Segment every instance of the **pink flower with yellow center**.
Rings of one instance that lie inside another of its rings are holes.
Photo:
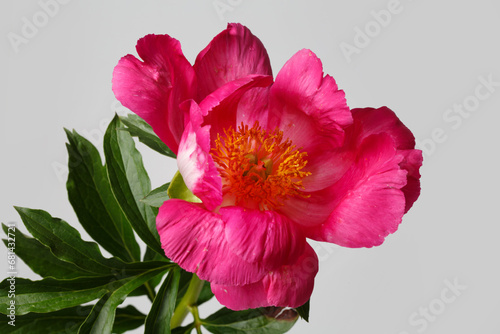
[[[129,54],[121,59],[113,73],[113,91],[120,102],[146,120],[177,156],[179,170],[187,186],[202,202],[197,204],[178,199],[167,200],[159,210],[157,226],[165,254],[183,268],[210,282],[214,294],[221,303],[234,310],[266,306],[299,307],[311,297],[319,260],[306,238],[334,243],[348,247],[369,247],[380,245],[388,234],[393,233],[420,193],[419,171],[422,161],[422,152],[416,149],[413,135],[388,107],[349,110],[343,93],[331,76],[323,74],[322,63],[311,50],[299,50],[280,70],[274,81],[267,52],[258,38],[242,25],[230,24],[198,56],[193,67],[184,57],[178,41],[166,35],[148,35],[138,41],[137,51],[142,61]]]

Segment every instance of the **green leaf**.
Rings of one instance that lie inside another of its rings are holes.
[[[43,277],[63,278],[68,279],[85,276],[95,276],[95,274],[84,270],[71,263],[60,260],[50,251],[50,249],[35,239],[26,236],[17,229],[15,233],[15,250],[16,256],[22,259],[34,272]],[[8,227],[2,224],[6,234]],[[7,245],[8,241],[4,239],[4,243]]]
[[[186,185],[179,171],[173,177],[167,192],[169,198],[173,198],[182,199],[190,202],[201,203],[202,201],[189,190]]]
[[[151,248],[147,247],[143,258],[143,261],[161,261],[170,262],[170,261],[164,254],[160,254],[152,250]]]
[[[96,277],[84,277],[67,280],[48,278],[37,281],[21,278],[15,278],[15,295],[16,315],[22,315],[31,312],[43,313],[56,311],[65,308],[72,307],[98,299],[108,293],[112,293],[125,287],[135,289],[146,281],[174,266],[163,262],[151,262],[149,263],[139,263],[135,264],[129,268],[125,268],[113,275]],[[6,312],[11,299],[8,295],[11,281],[7,278],[0,283],[0,312]]]
[[[174,158],[176,158],[176,156],[161,140],[154,132],[151,126],[145,122],[142,118],[134,114],[128,114],[130,115],[120,117],[120,120],[127,126],[126,130],[134,137],[138,137],[139,141],[143,143],[152,149],[164,155]]]
[[[100,298],[98,302],[94,305],[91,311],[85,320],[81,325],[78,331],[78,334],[84,334],[91,333],[92,330],[93,332],[94,325],[98,326],[99,324],[95,322],[98,318],[105,304],[109,299],[110,294],[106,294]],[[110,311],[108,310],[104,310],[103,312]],[[113,321],[111,322],[114,322],[114,318]]]
[[[113,333],[120,334],[137,328],[143,325],[145,320],[145,315],[138,311],[135,307],[129,305],[123,308],[117,308],[113,329]]]
[[[155,297],[155,288],[162,280],[164,276],[164,272],[160,274],[155,276],[143,285],[139,287],[127,295],[130,297],[135,296],[147,295],[152,303]],[[131,268],[131,266],[137,266],[146,263],[146,265],[153,263],[156,263],[158,267],[170,262],[165,260],[164,256],[163,259],[157,260],[157,258],[151,259],[146,259],[142,262],[137,262],[125,265],[126,267]],[[158,255],[158,259],[160,257],[156,252],[152,252]]]
[[[91,272],[97,275],[108,275],[110,272],[110,268],[122,268],[124,263],[116,258],[108,259],[103,257],[96,243],[83,241],[78,231],[61,219],[51,217],[46,211],[15,207],[29,232],[39,241],[48,247],[55,256],[61,260],[72,263],[85,271]]]
[[[48,313],[31,313],[24,315],[15,315],[15,327],[7,324],[7,322],[0,322],[0,333],[21,334],[51,334],[76,333],[80,324],[85,318],[90,310],[90,306],[79,306]]]
[[[134,141],[128,132],[121,129],[121,123],[117,115],[107,129],[104,139],[104,150],[106,158],[106,165],[113,192],[123,211],[131,223],[134,230],[147,245],[160,254],[163,254],[160,243],[155,221],[156,217],[151,207],[141,201],[151,191],[151,187],[149,178],[143,164],[142,157],[135,147]]]
[[[147,247],[144,256],[143,261],[161,261],[170,262],[170,261],[165,255],[161,255]],[[153,289],[162,281],[163,276],[159,275],[152,279],[148,282],[149,286]]]
[[[67,267],[76,266],[77,270],[72,276],[66,277],[60,275],[52,274],[52,268],[48,267],[43,268],[45,275],[60,278],[66,278],[86,276],[103,276],[130,269],[142,265],[140,262],[127,264],[116,258],[107,259],[102,256],[97,245],[92,242],[86,242],[82,240],[78,231],[65,222],[57,218],[54,218],[44,211],[21,208],[16,208],[20,214],[28,229],[37,238],[43,243],[50,248],[49,255],[45,260],[53,260],[54,263],[58,259],[62,260],[60,264],[67,263]],[[152,287],[141,287],[134,291],[134,295],[141,295],[145,294],[152,295],[151,291]],[[152,283],[156,282],[162,278],[152,278]],[[166,264],[163,260],[160,264],[161,265]],[[31,254],[27,254],[28,259]]]
[[[251,333],[252,334],[273,334],[284,333],[291,329],[298,318],[298,314],[292,309],[283,311],[281,308],[269,307],[270,308],[253,309],[242,311],[234,311],[224,308],[213,314],[202,322],[203,326],[212,333],[221,334]]]
[[[311,300],[308,300],[305,304],[297,308],[296,309],[296,310],[300,317],[301,317],[307,322],[309,322],[310,301]]]
[[[60,310],[55,312],[43,313],[31,313],[24,315],[16,315],[15,320],[15,328],[4,321],[0,322],[0,333],[23,334],[58,334],[77,333],[80,324],[86,319],[93,306],[77,306]],[[144,323],[145,315],[138,311],[131,305],[126,307],[117,309],[113,332],[120,333],[137,328]]]
[[[142,203],[143,202],[150,206],[158,208],[167,200],[169,199],[167,192],[168,189],[170,185],[170,182],[169,182],[151,191],[146,197],[142,199]]]
[[[90,142],[77,133],[66,130],[69,143],[67,147],[69,156],[69,172],[67,184],[68,196],[81,224],[90,236],[104,248],[112,254],[128,262],[140,260],[140,250],[129,222],[122,211],[112,192],[106,169],[102,164],[99,152]]]
[[[188,325],[183,327],[177,327],[174,329],[172,329],[171,334],[190,334],[195,327],[194,323],[192,323]]]
[[[100,299],[98,303],[94,307],[88,317],[79,329],[79,334],[110,334],[112,331],[115,318],[116,309],[125,299],[128,294],[158,274],[166,269],[162,268],[145,272],[135,276],[124,279],[117,288],[111,291]]]
[[[151,291],[154,291],[155,287],[161,282],[164,275],[157,275],[147,282],[147,286],[142,286],[130,293],[129,296],[138,296],[147,294],[149,298],[153,301],[154,296],[152,297]],[[161,255],[147,247],[146,250],[143,261],[163,261],[169,263],[170,261],[166,257]]]
[[[79,278],[68,280],[59,280],[50,278],[46,278],[39,281],[32,281],[28,279],[20,278],[15,278],[15,283],[16,291],[15,295],[16,315],[22,315],[31,312],[38,312],[40,313],[56,311],[64,308],[73,307],[99,298],[107,292],[107,285],[111,284],[117,279],[113,276],[100,276],[102,277],[83,278]],[[7,279],[0,283],[0,313],[5,310],[10,300],[6,293],[10,283]]]
[[[171,332],[170,323],[172,315],[175,309],[177,293],[178,292],[180,275],[180,268],[176,268],[170,272],[161,287],[154,301],[145,323],[145,332],[153,334],[170,334]]]

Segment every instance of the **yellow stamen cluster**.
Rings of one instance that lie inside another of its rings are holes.
[[[230,128],[224,131],[223,135],[218,135],[211,153],[221,175],[223,183],[223,193],[234,196],[236,205],[258,206],[261,210],[272,209],[283,205],[285,200],[292,196],[308,197],[303,191],[302,179],[312,173],[303,171],[307,163],[307,152],[302,152],[294,146],[290,140],[283,140],[283,132],[278,129],[272,131],[262,130],[257,121],[251,129],[242,123],[237,130]]]

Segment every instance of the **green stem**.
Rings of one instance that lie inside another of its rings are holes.
[[[201,320],[199,316],[198,308],[197,306],[193,306],[192,308],[191,306],[191,312],[193,316],[194,320],[194,324],[196,329],[197,334],[203,333],[201,331]]]
[[[192,309],[194,305],[195,307],[199,296],[204,284],[204,281],[200,280],[194,273],[190,282],[188,289],[176,308],[173,315],[171,319],[171,327],[172,329],[180,326],[187,315]]]

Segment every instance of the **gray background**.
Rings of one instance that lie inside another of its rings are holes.
[[[499,118],[500,86],[486,87],[481,80],[500,82],[499,58],[500,4],[494,0],[460,1],[401,0],[398,7],[394,1],[253,1],[249,0],[185,1],[67,1],[44,20],[43,9],[37,1],[2,0],[0,7],[1,26],[0,153],[1,221],[21,223],[12,205],[41,208],[77,226],[77,221],[65,194],[66,158],[64,127],[74,128],[101,147],[104,127],[116,111],[123,114],[127,111],[117,103],[111,91],[111,73],[119,58],[128,53],[135,53],[135,41],[147,33],[167,33],[181,41],[185,55],[192,63],[198,53],[228,22],[241,22],[263,41],[269,53],[275,74],[298,49],[310,48],[323,60],[325,73],[331,74],[345,91],[350,107],[390,106],[413,132],[426,152],[422,174],[422,194],[399,228],[381,247],[370,249],[346,249],[326,244],[314,244],[322,259],[311,303],[310,324],[300,320],[290,333],[343,333],[403,334],[424,333],[500,333],[499,217]],[[154,187],[169,180],[177,168],[174,162],[140,146]],[[39,23],[39,30],[15,48],[9,40],[15,33],[22,37],[23,20]],[[389,8],[393,10],[390,21],[386,18],[383,26],[375,20],[376,13]],[[215,300],[199,311],[205,317],[220,306]],[[23,263],[18,264],[19,276],[35,277]],[[340,49],[348,44],[357,47],[357,52],[348,57]],[[7,272],[5,250],[2,246],[0,272]],[[145,308],[147,299],[134,298],[126,301]],[[369,42],[355,35],[365,29],[370,33]],[[446,286],[455,282],[462,287],[454,292]],[[456,110],[465,104],[469,110],[459,114]]]

